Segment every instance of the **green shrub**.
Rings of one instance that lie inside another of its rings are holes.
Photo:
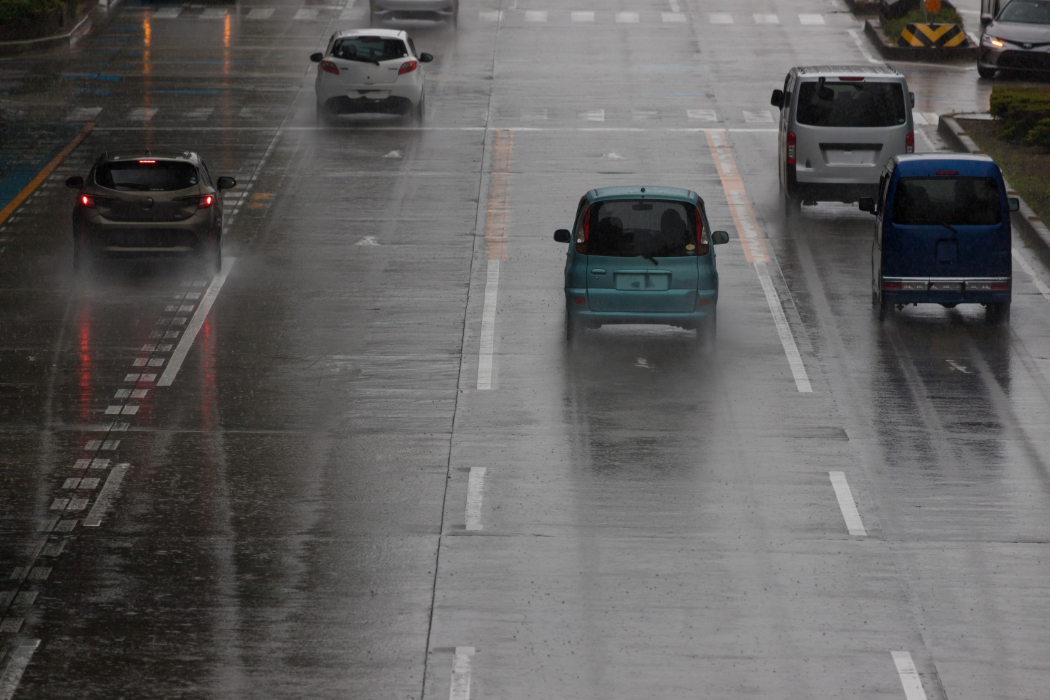
[[[904,28],[908,24],[918,23],[937,24],[957,24],[961,27],[963,23],[961,16],[956,9],[945,2],[942,2],[942,8],[937,13],[925,15],[922,9],[914,10],[899,18],[887,21],[883,25],[883,31],[888,41],[895,42],[899,39]]]
[[[997,138],[1001,140],[1022,142],[1031,145],[1041,145],[1050,148],[1050,91],[1050,87],[1022,87],[994,86],[990,99],[990,112],[999,122]]]
[[[14,24],[33,20],[62,6],[62,0],[0,0],[0,24]]]

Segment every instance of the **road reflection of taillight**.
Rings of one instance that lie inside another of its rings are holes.
[[[906,142],[905,153],[915,153],[915,145],[914,132],[909,132],[906,136]]]
[[[796,135],[788,131],[786,141],[786,157],[788,165],[796,165]]]
[[[330,73],[335,75],[339,75],[340,73],[339,69],[334,62],[325,60],[320,63],[320,68],[322,71]]]

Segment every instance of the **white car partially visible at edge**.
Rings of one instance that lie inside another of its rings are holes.
[[[345,30],[333,34],[325,52],[312,54],[311,60],[319,64],[316,83],[318,121],[327,122],[339,114],[372,113],[399,114],[421,123],[425,113],[425,73],[423,64],[433,61],[433,55],[418,52],[406,31],[370,28]]]

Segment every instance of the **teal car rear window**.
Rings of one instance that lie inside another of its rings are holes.
[[[674,257],[704,254],[706,250],[697,251],[696,220],[696,209],[682,202],[634,199],[601,202],[592,207],[587,250],[588,254],[619,257]],[[701,242],[706,245],[706,231]]]
[[[902,178],[898,181],[894,195],[892,219],[895,224],[912,225],[995,225],[1001,223],[1002,216],[998,183],[994,178],[972,177],[948,177]]]

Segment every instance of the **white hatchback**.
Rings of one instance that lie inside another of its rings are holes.
[[[434,57],[427,53],[417,53],[413,41],[404,30],[373,29],[342,30],[333,35],[325,52],[311,54],[311,60],[320,64],[316,80],[317,112],[319,121],[327,121],[334,115],[367,112],[389,113],[409,116],[421,123],[425,112],[425,73],[422,64],[432,61]]]

